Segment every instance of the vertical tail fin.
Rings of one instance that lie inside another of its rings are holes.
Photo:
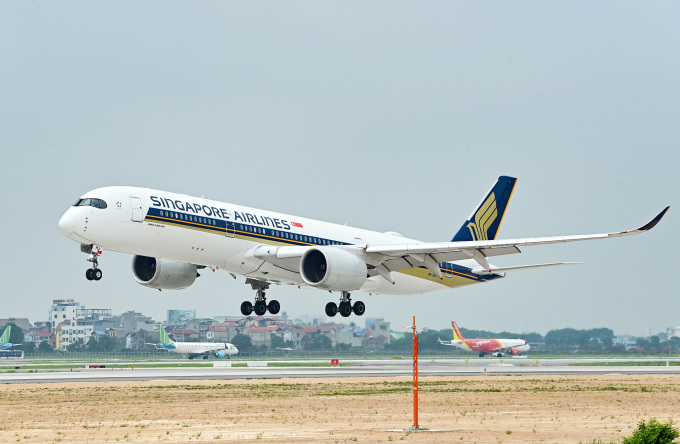
[[[455,321],[452,321],[452,325],[454,341],[464,341],[464,338],[457,325]]]
[[[160,342],[162,344],[173,344],[174,342],[175,341],[171,340],[169,336],[161,324],[159,324]]]
[[[11,330],[11,325],[7,324],[5,329],[0,337],[0,343],[9,343],[9,341]]]
[[[501,176],[475,210],[465,222],[453,238],[451,242],[466,241],[474,241],[491,240],[495,239],[516,183],[517,179],[509,176]]]

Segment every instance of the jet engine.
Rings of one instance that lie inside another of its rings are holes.
[[[175,290],[187,288],[193,284],[198,274],[196,264],[191,264],[136,255],[133,257],[132,266],[132,271],[134,279],[140,284],[145,286],[162,290]]]
[[[365,262],[355,254],[338,248],[311,248],[304,253],[300,262],[300,272],[303,279],[308,285],[328,290],[350,291],[359,289],[364,283],[367,277],[367,268]]]
[[[227,357],[227,354],[223,351],[217,351],[215,354],[216,358],[223,358]]]
[[[510,349],[511,355],[519,355],[520,353],[520,351],[519,350],[515,348],[512,348]]]

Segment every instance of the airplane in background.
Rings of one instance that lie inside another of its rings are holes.
[[[1,335],[0,336],[0,350],[6,350],[14,346],[21,345],[23,344],[15,344],[8,342],[10,341],[10,337],[11,331],[12,326],[8,324]]]
[[[362,301],[352,302],[350,291],[390,295],[411,295],[427,293],[500,279],[511,271],[569,264],[564,262],[498,267],[489,263],[492,257],[520,253],[519,247],[635,235],[652,229],[666,213],[668,206],[648,223],[635,230],[600,234],[495,240],[516,183],[516,178],[501,175],[450,242],[424,242],[407,238],[395,232],[383,233],[157,190],[125,186],[104,187],[85,193],[59,220],[58,226],[66,236],[78,243],[92,265],[86,272],[86,279],[97,281],[103,276],[97,260],[104,250],[133,254],[132,275],[139,284],[159,290],[183,289],[193,284],[200,269],[225,270],[235,277],[242,276],[256,293],[254,303],[245,300],[241,305],[242,315],[278,314],[281,305],[275,299],[267,302],[265,291],[273,284],[341,293],[339,303],[328,302],[325,308],[326,316],[362,315],[366,308]]]
[[[188,354],[188,358],[192,359],[201,355],[205,360],[211,355],[217,358],[227,358],[238,353],[238,348],[229,343],[211,342],[176,342],[171,339],[161,324],[159,324],[160,344],[148,343],[146,345],[152,345],[157,349],[162,349],[173,353]]]
[[[453,346],[464,350],[478,352],[480,357],[484,357],[485,354],[492,354],[496,357],[503,357],[506,353],[514,356],[529,350],[530,346],[525,339],[465,339],[459,329],[455,321],[452,321],[453,337],[453,341],[443,341],[438,337],[439,344]]]

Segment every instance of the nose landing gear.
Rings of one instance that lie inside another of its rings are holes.
[[[353,305],[351,302],[351,295],[348,291],[343,291],[341,297],[340,302],[337,306],[333,301],[328,303],[325,308],[326,315],[333,318],[338,313],[344,317],[348,317],[353,313],[358,316],[365,314],[365,304],[361,301],[356,301]]]
[[[261,316],[268,312],[274,315],[279,313],[280,309],[280,303],[276,300],[271,300],[267,305],[265,290],[269,288],[269,283],[257,280],[247,279],[246,283],[251,285],[252,289],[256,291],[256,297],[254,305],[248,301],[244,301],[241,305],[241,313],[245,316],[249,316],[254,311],[256,315]]]
[[[87,245],[81,244],[81,250],[83,253],[90,254],[90,257],[86,260],[92,263],[92,268],[86,270],[86,276],[87,280],[93,281],[99,281],[102,277],[103,273],[98,267],[98,256],[102,254],[102,251],[99,246],[95,245]]]

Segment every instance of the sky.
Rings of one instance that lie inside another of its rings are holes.
[[[164,321],[168,309],[196,309],[198,316],[239,315],[241,301],[255,297],[249,286],[223,272],[205,272],[188,290],[159,292],[137,284],[131,276],[131,255],[104,251],[99,263],[105,277],[97,283],[85,280],[86,255],[57,228],[59,218],[77,198],[91,189],[112,185],[144,186],[379,231],[395,231],[423,241],[449,241],[499,175],[520,178],[497,238],[511,238],[610,232],[640,227],[669,204],[672,208],[657,228],[640,236],[525,248],[522,254],[493,259],[498,266],[573,261],[583,265],[514,272],[502,280],[424,295],[395,297],[362,295],[369,317],[387,319],[396,331],[412,322],[434,329],[448,328],[453,319],[463,328],[545,333],[556,328],[612,328],[616,334],[650,335],[680,324],[679,290],[673,276],[678,270],[680,159],[680,4],[676,2],[546,2],[494,3],[437,1],[221,2],[152,1],[132,3],[71,1],[57,2],[0,2],[0,121],[2,233],[0,317],[28,317],[31,322],[47,319],[52,299],[72,298],[89,308],[111,308],[115,313],[134,310]],[[325,320],[324,305],[338,296],[321,291],[271,287],[267,297],[279,300],[288,317]]]

